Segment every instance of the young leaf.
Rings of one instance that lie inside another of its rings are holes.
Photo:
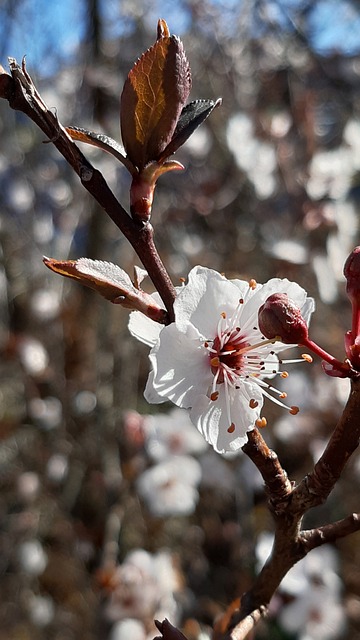
[[[160,163],[166,158],[175,153],[178,148],[183,145],[190,136],[207,118],[215,108],[221,104],[222,100],[220,99],[215,101],[206,99],[198,99],[185,106],[182,111],[173,136],[170,142],[161,154],[158,160]]]
[[[110,137],[102,133],[98,133],[77,127],[67,127],[66,130],[72,139],[81,142],[100,148],[109,153],[122,162],[132,175],[135,175],[137,172],[135,168],[128,158],[126,157],[124,148],[116,141]]]
[[[191,76],[188,62],[181,42],[176,36],[161,35],[168,32],[162,28],[159,38],[152,47],[145,52],[130,71],[121,95],[120,118],[122,140],[128,157],[140,172],[149,161],[156,160],[170,141],[175,130],[179,117],[189,95],[191,84]]]
[[[105,298],[116,304],[120,304],[124,307],[133,310],[138,310],[155,321],[164,324],[168,321],[167,312],[159,306],[151,296],[134,285],[126,272],[113,263],[85,258],[74,260],[59,261],[51,258],[44,257],[43,262],[49,269],[59,274],[81,282],[83,285],[87,286],[101,294]]]
[[[128,274],[119,267],[113,263],[85,258],[81,258],[77,260],[69,260],[61,261],[44,257],[43,260],[45,265],[54,272],[59,274],[79,281],[83,284],[97,291],[108,300],[113,301],[120,296],[126,296],[130,293],[134,292],[135,288]]]

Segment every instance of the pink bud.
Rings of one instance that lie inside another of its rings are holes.
[[[308,328],[299,308],[295,304],[285,293],[275,293],[270,296],[260,308],[258,313],[259,327],[260,331],[266,338],[271,339],[277,337],[285,344],[303,344],[307,342],[308,338]]]

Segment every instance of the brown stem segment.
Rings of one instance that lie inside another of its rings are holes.
[[[298,486],[291,490],[286,476],[275,454],[269,450],[259,433],[254,430],[248,437],[248,442],[242,450],[253,460],[263,476],[269,497],[269,507],[274,517],[275,535],[272,552],[250,590],[243,595],[236,610],[230,614],[225,612],[226,628],[219,626],[221,633],[215,632],[214,640],[245,640],[250,630],[262,616],[266,615],[269,602],[287,572],[311,550],[325,543],[333,542],[339,538],[360,530],[360,514],[353,514],[339,521],[309,531],[301,530],[302,516],[311,508],[324,502],[335,485],[351,455],[359,445],[360,437],[360,380],[354,379],[351,383],[351,392],[343,413],[334,431],[324,452],[312,471]]]
[[[268,447],[257,428],[248,433],[248,442],[242,448],[243,452],[252,460],[259,470],[265,483],[267,493],[272,504],[280,503],[289,496],[292,490],[292,485],[288,478],[286,471],[282,468],[276,453]]]
[[[340,538],[345,537],[360,530],[360,513],[353,513],[345,518],[336,522],[314,529],[301,532],[301,537],[308,551],[324,544],[334,542]]]
[[[174,320],[173,303],[175,299],[175,289],[160,258],[155,246],[153,238],[153,228],[149,225],[141,225],[132,219],[118,201],[107,184],[102,174],[94,168],[72,140],[55,115],[46,106],[26,70],[24,60],[21,68],[14,59],[10,57],[9,61],[11,76],[0,69],[0,97],[7,99],[11,108],[23,112],[41,129],[79,176],[84,187],[95,199],[111,218],[132,245],[143,264],[160,295],[167,310],[170,322]]]
[[[353,379],[351,383],[351,389],[349,398],[342,415],[332,435],[324,452],[310,474],[294,490],[292,498],[292,512],[304,513],[308,509],[324,502],[334,487],[351,455],[359,445],[360,437],[360,379]]]

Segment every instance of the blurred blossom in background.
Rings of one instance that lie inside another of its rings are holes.
[[[164,405],[150,408],[142,396],[148,373],[148,349],[128,336],[128,312],[45,270],[42,255],[65,259],[84,256],[115,262],[131,274],[138,263],[129,244],[87,194],[55,148],[32,123],[0,101],[0,509],[0,615],[3,638],[28,640],[71,639],[147,640],[157,635],[152,618],[165,616],[182,627],[189,640],[208,639],[213,621],[229,602],[247,589],[270,549],[272,526],[259,472],[243,454],[220,456],[208,447],[183,410]],[[344,356],[343,337],[350,324],[350,308],[346,299],[342,271],[347,253],[359,243],[360,169],[360,8],[357,0],[262,0],[256,4],[231,0],[199,0],[145,3],[139,0],[117,2],[2,0],[0,7],[0,62],[7,69],[7,56],[26,57],[27,67],[46,102],[63,123],[104,132],[119,141],[119,98],[126,75],[139,55],[154,42],[159,16],[183,39],[193,76],[193,97],[223,98],[223,103],[177,154],[187,170],[160,178],[152,214],[158,248],[176,286],[198,263],[237,278],[266,282],[272,276],[296,281],[316,300],[317,310],[312,319],[312,337],[341,360]],[[257,632],[260,639],[356,639],[360,632],[360,538],[356,535],[312,552],[287,575],[271,606],[271,615]],[[290,375],[285,384],[290,404],[301,406],[299,416],[286,417],[274,406],[267,406],[264,438],[277,452],[292,481],[300,481],[323,450],[348,394],[347,381],[323,376],[319,361]],[[311,528],[358,511],[359,462],[353,459],[326,504],[308,515],[304,526]],[[120,162],[89,146],[84,150],[124,206],[129,207],[129,179]],[[153,285],[145,279],[144,286],[151,293]]]

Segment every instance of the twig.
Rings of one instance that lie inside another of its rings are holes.
[[[345,537],[360,530],[360,513],[353,513],[345,518],[333,523],[322,526],[314,529],[301,532],[300,536],[308,550],[309,551],[322,545],[328,543],[332,543],[340,538]]]
[[[79,176],[84,187],[95,199],[106,212],[130,242],[143,264],[161,297],[168,312],[170,322],[174,320],[173,309],[173,303],[175,299],[175,290],[156,249],[153,238],[153,229],[150,224],[140,225],[132,219],[118,201],[107,184],[102,174],[94,168],[72,140],[54,113],[46,106],[27,71],[24,59],[21,68],[14,58],[9,58],[11,76],[0,67],[0,97],[7,99],[11,108],[23,112],[41,129]]]

